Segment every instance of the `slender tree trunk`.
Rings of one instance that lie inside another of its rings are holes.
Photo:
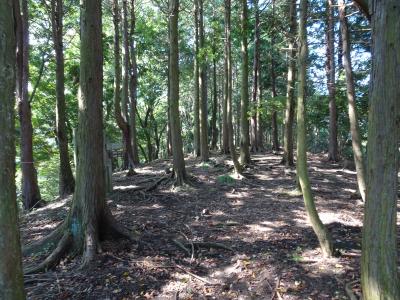
[[[329,144],[328,159],[335,162],[339,160],[338,150],[337,131],[337,120],[336,97],[335,62],[335,56],[334,41],[335,37],[334,26],[334,19],[333,2],[332,0],[328,0],[326,4],[326,13],[327,17],[326,26],[326,67],[327,85],[329,96]]]
[[[299,37],[300,52],[299,53],[299,74],[297,112],[297,172],[308,216],[314,231],[319,241],[323,255],[326,256],[333,256],[333,245],[328,231],[320,219],[317,211],[315,205],[308,174],[307,165],[306,140],[305,115],[306,86],[307,66],[308,49],[306,28],[307,18],[307,12],[308,0],[300,0],[300,14]]]
[[[179,4],[179,0],[169,0],[169,56],[170,54],[169,63],[169,78],[170,82],[169,93],[170,124],[171,128],[171,139],[173,158],[173,162],[176,185],[182,185],[186,180],[186,173],[181,132],[181,127],[179,111],[179,57],[178,34],[178,24]]]
[[[131,0],[131,6],[130,10],[131,14],[130,33],[129,41],[130,43],[130,54],[131,58],[130,63],[130,78],[129,82],[130,86],[130,99],[129,114],[130,116],[129,121],[130,129],[130,133],[132,152],[132,156],[133,164],[139,164],[138,142],[137,135],[136,117],[137,107],[137,96],[138,78],[137,63],[136,54],[135,37],[136,23],[135,4],[135,0]]]
[[[277,112],[275,108],[273,108],[272,115],[271,125],[272,129],[272,149],[275,151],[279,151],[280,147],[279,142],[278,123],[277,118]],[[272,96],[273,98],[277,97],[276,84],[275,62],[272,52],[271,57],[271,80]]]
[[[241,76],[241,113],[240,118],[241,122],[240,139],[240,160],[241,164],[245,165],[250,163],[250,157],[249,148],[250,144],[249,137],[249,123],[248,119],[249,105],[249,91],[248,76],[249,72],[248,67],[248,44],[247,35],[248,13],[247,0],[243,0],[239,3],[241,3],[241,55],[242,59],[241,66],[242,71]]]
[[[260,58],[260,24],[259,15],[258,0],[254,0],[255,20],[255,25],[254,32],[255,30],[254,43],[254,50],[253,73],[253,79],[252,102],[252,114],[251,118],[250,139],[251,151],[255,152],[259,152],[259,142],[258,137],[259,139],[258,128],[258,120],[257,116],[259,108],[258,104],[259,100],[259,85],[258,87],[259,82]]]
[[[207,111],[208,107],[207,102],[207,60],[205,55],[200,56],[199,69],[199,80],[200,102],[200,109],[199,113],[200,117],[200,145],[201,161],[208,161],[209,157],[208,140],[208,124],[207,117],[208,113]],[[200,52],[204,55],[205,47],[205,39],[203,9],[203,0],[197,0],[199,4],[199,44]]]
[[[27,0],[22,0],[20,14],[16,16],[17,20],[17,87],[18,109],[21,131],[21,159],[22,181],[22,197],[25,210],[26,209],[30,209],[35,206],[41,201],[41,197],[37,179],[37,172],[34,165],[32,137],[33,133],[32,123],[31,106],[29,101],[28,90],[29,66],[29,44],[28,21],[28,9]]]
[[[70,163],[68,147],[68,140],[66,128],[66,107],[64,91],[64,65],[63,42],[63,0],[52,0],[51,3],[52,16],[51,17],[53,42],[56,58],[56,125],[57,139],[59,151],[60,166],[59,169],[59,193],[60,197],[65,197],[65,196],[73,193],[74,189],[75,183]]]
[[[357,173],[357,180],[360,193],[363,201],[365,201],[366,185],[364,162],[363,157],[360,133],[357,114],[355,96],[355,92],[354,81],[351,62],[351,55],[350,40],[345,12],[345,7],[342,1],[339,9],[339,13],[341,25],[341,32],[343,44],[343,63],[346,74],[347,95],[348,103],[348,109],[350,124],[350,130],[352,138],[352,144],[354,160]]]
[[[295,100],[295,88],[296,66],[296,33],[297,29],[296,14],[296,0],[289,0],[289,21],[290,25],[289,30],[289,41],[288,66],[287,85],[286,108],[285,112],[284,143],[284,147],[283,162],[287,167],[294,166],[293,149],[293,131]]]
[[[232,65],[231,42],[231,0],[224,0],[225,4],[224,16],[225,22],[225,56],[224,54],[225,62],[224,60],[225,68],[225,102],[227,106],[227,125],[229,146],[232,159],[234,167],[236,173],[241,173],[242,169],[240,164],[236,155],[236,151],[234,143],[234,133],[232,121],[232,114],[233,116],[232,107]]]
[[[212,134],[211,145],[211,149],[217,149],[218,134],[217,125],[217,118],[218,100],[217,79],[217,63],[216,54],[215,37],[215,33],[214,33],[213,62],[213,98],[212,113],[211,124]]]
[[[398,181],[400,122],[400,91],[398,87],[400,75],[400,38],[400,6],[397,0],[378,1],[372,0],[370,4],[372,19],[372,64],[370,94],[370,105],[368,125],[368,162],[367,175],[368,179],[363,231],[361,269],[363,296],[365,300],[385,299],[390,300],[400,299],[398,272],[396,219],[397,215]],[[344,2],[341,1],[342,13],[344,10]]]
[[[226,99],[227,101],[226,91],[227,93],[227,75],[225,72],[224,85],[224,94],[222,106],[222,147],[221,151],[224,155],[229,153],[229,142],[228,123],[227,104]],[[224,65],[224,68],[226,72],[226,65]],[[226,58],[223,63],[226,64]],[[226,48],[226,44],[224,47]]]
[[[0,2],[0,35],[2,38],[0,49],[0,92],[0,166],[0,238],[0,294],[2,299],[19,300],[25,299],[23,281],[20,240],[18,224],[18,213],[16,201],[15,170],[15,121],[14,117],[16,70],[16,52],[15,17],[19,12],[14,6],[16,1],[6,0]]]
[[[199,111],[200,111],[199,107],[200,103],[199,84],[199,9],[198,0],[194,0],[194,14],[195,44],[194,67],[194,113],[193,111],[194,123],[193,133],[194,139],[194,153],[196,157],[200,156],[200,122]]]

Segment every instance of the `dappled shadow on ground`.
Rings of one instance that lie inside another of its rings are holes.
[[[159,179],[170,165],[169,160],[160,160],[137,169],[138,175],[127,178],[122,172],[114,175],[114,192],[110,194],[108,202],[118,221],[132,230],[142,234],[142,244],[133,244],[127,241],[108,241],[103,244],[102,251],[90,272],[78,270],[79,258],[67,258],[52,272],[27,279],[26,288],[30,299],[155,299],[272,299],[346,299],[344,284],[351,282],[354,290],[358,293],[359,263],[362,216],[362,206],[353,194],[356,190],[355,174],[322,160],[321,156],[310,156],[310,175],[317,206],[323,221],[329,228],[340,256],[328,259],[322,258],[317,241],[306,218],[302,198],[295,190],[295,173],[279,164],[280,156],[265,153],[253,155],[253,164],[246,170],[247,178],[239,179],[229,176],[230,160],[219,155],[206,164],[194,158],[187,159],[188,172],[195,177],[191,186],[175,189],[167,179],[150,192],[136,187],[151,184]],[[46,208],[24,217],[22,228],[24,242],[34,240],[51,230],[46,225],[52,226],[64,218],[68,206],[66,202],[56,208]],[[38,261],[47,253],[40,253],[35,256],[26,258],[27,262]]]

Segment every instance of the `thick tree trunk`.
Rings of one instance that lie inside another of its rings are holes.
[[[362,281],[363,299],[368,300],[382,299],[391,300],[400,299],[398,272],[396,219],[398,194],[399,139],[400,117],[400,91],[398,87],[398,81],[400,77],[400,18],[400,6],[398,0],[391,0],[383,1],[371,0],[372,28],[372,66],[370,92],[370,104],[368,130],[368,144],[367,193],[363,228],[361,277]],[[341,5],[343,11],[345,6],[342,0]]]
[[[194,0],[194,14],[195,44],[194,67],[194,110],[193,114],[194,122],[193,134],[194,138],[194,154],[196,157],[200,156],[200,122],[199,111],[200,111],[199,107],[200,103],[199,84],[199,13],[198,0]]]
[[[363,201],[365,201],[366,185],[365,171],[361,140],[359,127],[356,106],[354,81],[351,62],[351,55],[350,40],[345,12],[346,13],[344,2],[340,0],[341,5],[339,5],[339,13],[341,25],[341,31],[343,46],[343,63],[346,75],[347,94],[349,119],[350,123],[350,129],[352,140],[353,155],[357,173],[357,180],[360,193]]]
[[[21,136],[21,159],[22,181],[22,197],[25,210],[26,209],[30,209],[35,206],[41,201],[41,197],[37,179],[37,172],[34,165],[32,137],[33,133],[31,110],[28,93],[29,61],[28,62],[29,50],[28,15],[28,11],[27,0],[23,0],[21,10],[17,8],[20,13],[16,16],[17,22],[17,88],[18,108]]]
[[[56,125],[57,139],[59,151],[60,166],[59,169],[59,194],[61,198],[74,192],[75,183],[70,163],[68,147],[68,140],[66,126],[66,106],[64,90],[64,65],[63,42],[63,0],[51,0],[51,7],[52,15],[51,17],[53,41],[56,59]]]
[[[251,119],[250,138],[251,152],[258,152],[260,147],[259,148],[258,120],[257,116],[259,108],[259,90],[260,60],[260,21],[259,15],[258,0],[254,0],[255,20],[255,25],[254,32],[255,30],[254,43],[254,50],[253,73],[253,79],[252,102],[252,114]]]
[[[169,56],[170,54],[169,63],[169,97],[171,135],[171,139],[173,158],[174,173],[176,181],[176,185],[183,185],[187,177],[186,173],[181,132],[181,127],[179,111],[179,57],[178,34],[178,24],[179,4],[179,0],[169,0]]]
[[[131,58],[130,63],[130,78],[129,82],[130,88],[129,87],[130,92],[129,121],[132,152],[132,156],[133,164],[139,164],[138,142],[137,133],[136,119],[137,105],[137,96],[138,78],[137,63],[136,54],[135,37],[136,23],[135,4],[135,0],[131,0],[131,9],[130,7],[131,15],[130,32],[129,36],[130,48],[130,54]]]
[[[207,60],[205,55],[200,56],[199,69],[199,80],[200,102],[200,109],[199,113],[200,117],[200,152],[202,161],[208,161],[209,157],[208,140],[208,123],[207,119],[208,114],[207,95]],[[204,55],[205,47],[205,35],[204,28],[203,5],[203,0],[197,0],[199,4],[199,44],[200,52]]]
[[[232,120],[232,114],[233,116],[232,107],[232,65],[231,42],[231,0],[224,0],[225,4],[224,14],[225,24],[225,53],[224,57],[225,71],[225,102],[227,106],[227,130],[229,146],[232,159],[234,167],[236,173],[241,173],[242,169],[240,165],[236,155],[236,151],[234,143],[234,134]]]
[[[1,85],[0,92],[0,166],[0,238],[0,296],[2,299],[21,300],[25,299],[23,281],[20,240],[18,224],[18,213],[16,201],[15,170],[15,140],[14,136],[15,128],[15,121],[14,117],[16,70],[16,55],[15,14],[19,13],[14,6],[15,1],[10,0],[0,1],[0,35],[2,38],[0,49],[0,80]]]
[[[329,96],[329,136],[328,159],[335,162],[339,160],[338,152],[337,129],[337,123],[336,94],[335,68],[334,41],[335,36],[334,27],[334,19],[333,2],[332,0],[328,0],[326,4],[326,13],[327,17],[326,24],[326,67],[327,85]]]
[[[295,88],[296,66],[296,33],[297,29],[296,14],[296,0],[289,0],[289,10],[289,42],[288,65],[287,84],[286,107],[285,113],[284,136],[284,147],[283,162],[287,167],[294,166],[293,149],[293,125],[294,121],[295,99]]]
[[[241,96],[240,133],[240,161],[242,165],[249,164],[250,162],[250,155],[249,148],[250,144],[249,137],[249,123],[248,119],[249,105],[249,91],[248,76],[249,72],[248,67],[248,44],[247,35],[248,13],[247,0],[241,0],[240,5],[241,3],[241,56],[242,60],[241,65]]]
[[[299,66],[298,100],[297,105],[297,173],[303,195],[306,210],[313,229],[319,241],[323,255],[326,256],[333,256],[333,245],[328,231],[325,227],[320,219],[317,211],[315,205],[308,174],[307,165],[306,140],[305,115],[306,82],[308,49],[306,28],[307,18],[307,12],[308,0],[301,0],[300,5],[299,45],[300,47],[298,67]]]
[[[271,122],[272,132],[272,148],[275,152],[280,150],[279,140],[278,125],[277,116],[277,112],[275,108],[274,108],[272,112],[272,118]],[[271,82],[272,96],[273,98],[277,97],[276,84],[276,83],[275,60],[272,52],[271,57]]]

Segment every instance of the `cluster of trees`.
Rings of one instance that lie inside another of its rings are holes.
[[[0,163],[0,291],[8,299],[23,299],[21,253],[17,222],[17,209],[15,177],[16,135],[14,116],[15,98],[18,105],[19,160],[17,169],[21,175],[21,199],[25,210],[42,203],[37,165],[41,157],[47,164],[52,156],[57,156],[58,193],[61,197],[73,193],[72,207],[65,221],[48,237],[23,249],[25,254],[47,245],[54,249],[41,264],[25,269],[26,274],[53,267],[67,251],[82,252],[83,268],[92,262],[102,237],[123,236],[136,242],[137,238],[115,221],[106,203],[104,152],[105,137],[113,142],[122,136],[124,155],[121,167],[134,176],[137,163],[172,155],[175,183],[181,185],[189,181],[185,167],[184,152],[191,152],[203,161],[209,160],[211,148],[230,155],[238,174],[251,162],[251,153],[269,148],[278,152],[283,141],[282,162],[287,166],[294,166],[294,132],[297,138],[297,173],[307,212],[324,254],[331,257],[334,245],[316,210],[307,171],[307,141],[318,151],[322,140],[326,140],[330,161],[337,161],[345,154],[347,139],[351,141],[360,195],[366,201],[363,238],[362,282],[365,299],[398,299],[396,220],[400,96],[396,83],[400,75],[400,17],[400,5],[394,0],[355,1],[363,15],[347,16],[346,1],[299,0],[257,2],[205,1],[154,1],[150,4],[124,0],[102,1],[83,0],[79,7],[75,1],[51,0],[5,0],[0,3],[0,75]],[[372,51],[372,65],[356,58],[358,73],[352,68],[352,47],[361,53]],[[76,161],[72,164],[69,148],[75,127]],[[366,98],[366,83],[370,80],[369,103],[356,100]],[[348,116],[343,115],[343,100],[348,103]],[[367,161],[364,157],[365,136],[368,140]],[[359,43],[351,45],[352,39],[359,39]],[[321,27],[325,41],[321,43]]]

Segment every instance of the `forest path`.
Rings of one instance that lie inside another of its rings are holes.
[[[172,187],[170,181],[165,180],[154,190],[146,192],[139,186],[150,186],[165,174],[165,169],[170,166],[170,160],[159,160],[137,168],[138,176],[126,177],[124,172],[114,173],[114,192],[109,195],[109,204],[116,218],[130,229],[142,233],[144,244],[139,247],[127,241],[105,242],[94,269],[89,272],[78,271],[79,260],[70,258],[66,259],[55,270],[27,282],[27,288],[29,299],[273,299],[346,299],[345,284],[350,283],[355,293],[359,291],[359,261],[362,218],[362,206],[354,196],[356,190],[355,173],[344,169],[339,165],[326,162],[322,155],[309,155],[309,169],[317,207],[322,220],[330,229],[336,246],[342,255],[331,259],[323,259],[315,237],[307,220],[301,195],[295,192],[295,172],[279,164],[281,157],[270,153],[252,155],[253,163],[245,172],[249,178],[237,179],[229,175],[230,166],[228,158],[215,155],[209,163],[201,163],[198,159],[190,158],[186,160],[188,172],[194,177],[192,186],[176,189]],[[21,227],[24,242],[37,239],[51,231],[67,212],[68,199],[47,206],[23,217]],[[25,259],[26,263],[43,259],[45,252]],[[221,244],[234,250],[222,249]]]

